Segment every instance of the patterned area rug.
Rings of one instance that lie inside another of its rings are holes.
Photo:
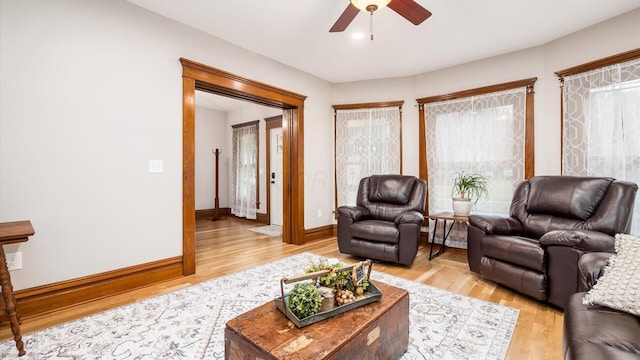
[[[251,228],[247,230],[271,236],[282,236],[282,227],[277,225],[268,225],[264,226],[257,227]]]
[[[274,298],[279,292],[279,279],[301,274],[311,261],[318,261],[320,256],[306,252],[270,263],[214,279],[185,288],[66,323],[23,336],[27,353],[22,359],[49,359],[53,358],[82,359],[224,359],[224,329],[227,321]],[[409,290],[410,296],[410,345],[402,359],[504,359],[518,316],[518,310],[468,297],[375,271],[375,265],[372,279]],[[0,341],[0,359],[18,359],[14,340]]]

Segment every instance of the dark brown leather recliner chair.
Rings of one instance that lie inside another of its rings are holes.
[[[513,196],[509,217],[473,215],[469,216],[468,239],[468,259],[470,270],[484,277],[542,301],[564,308],[569,296],[578,291],[579,277],[577,264],[580,257],[587,252],[614,252],[614,234],[619,233],[629,233],[634,203],[638,186],[632,182],[618,181],[611,178],[561,176],[537,176],[519,183]]]
[[[595,284],[600,276],[604,274],[611,253],[595,252],[583,255],[578,262],[580,281],[578,288],[579,292],[570,296],[564,309],[563,328],[563,359],[567,360],[598,359],[606,360],[625,359],[640,359],[640,318],[632,314],[598,305],[586,305],[582,303],[583,297]]]
[[[344,206],[338,207],[338,246],[341,253],[349,254],[359,257],[395,263],[410,266],[416,257],[420,235],[420,228],[424,220],[425,202],[427,189],[425,181],[412,176],[392,175],[374,175],[361,179],[359,184],[356,206]]]

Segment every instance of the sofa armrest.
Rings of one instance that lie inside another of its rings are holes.
[[[424,215],[417,211],[415,211],[411,210],[413,211],[408,211],[403,213],[399,215],[395,218],[395,224],[398,225],[408,223],[413,223],[418,225],[422,225],[424,221]]]
[[[500,234],[505,235],[518,234],[522,232],[522,227],[519,221],[516,218],[491,215],[469,215],[469,223],[483,231],[486,234]]]
[[[354,206],[341,206],[337,208],[338,216],[344,216],[350,218],[354,222],[359,221],[365,219],[371,215],[368,209],[364,207]]]
[[[576,230],[555,230],[545,233],[540,239],[540,244],[544,246],[562,246],[571,247],[584,252],[607,252],[612,253],[615,251],[614,244],[614,237],[607,234],[591,230],[584,230],[578,229]]]
[[[604,274],[604,270],[610,257],[615,254],[604,252],[591,252],[581,256],[578,261],[579,277],[578,291],[583,292],[589,291],[597,281],[599,277]]]

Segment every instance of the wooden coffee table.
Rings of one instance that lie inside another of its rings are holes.
[[[372,281],[382,293],[381,300],[357,308],[302,328],[298,328],[281,312],[277,309],[273,300],[227,322],[225,330],[225,359],[368,359],[399,359],[407,349],[409,341],[409,296],[406,290],[395,287],[376,281]]]

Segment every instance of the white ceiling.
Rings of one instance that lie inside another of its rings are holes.
[[[639,7],[639,0],[414,0],[434,14],[417,27],[388,8],[379,9],[373,16],[374,40],[369,40],[369,13],[360,12],[344,33],[332,33],[328,31],[348,5],[348,0],[126,0],[132,3],[250,50],[333,83],[410,76],[540,45]],[[358,40],[353,39],[352,34],[357,31],[364,32],[365,38]]]

